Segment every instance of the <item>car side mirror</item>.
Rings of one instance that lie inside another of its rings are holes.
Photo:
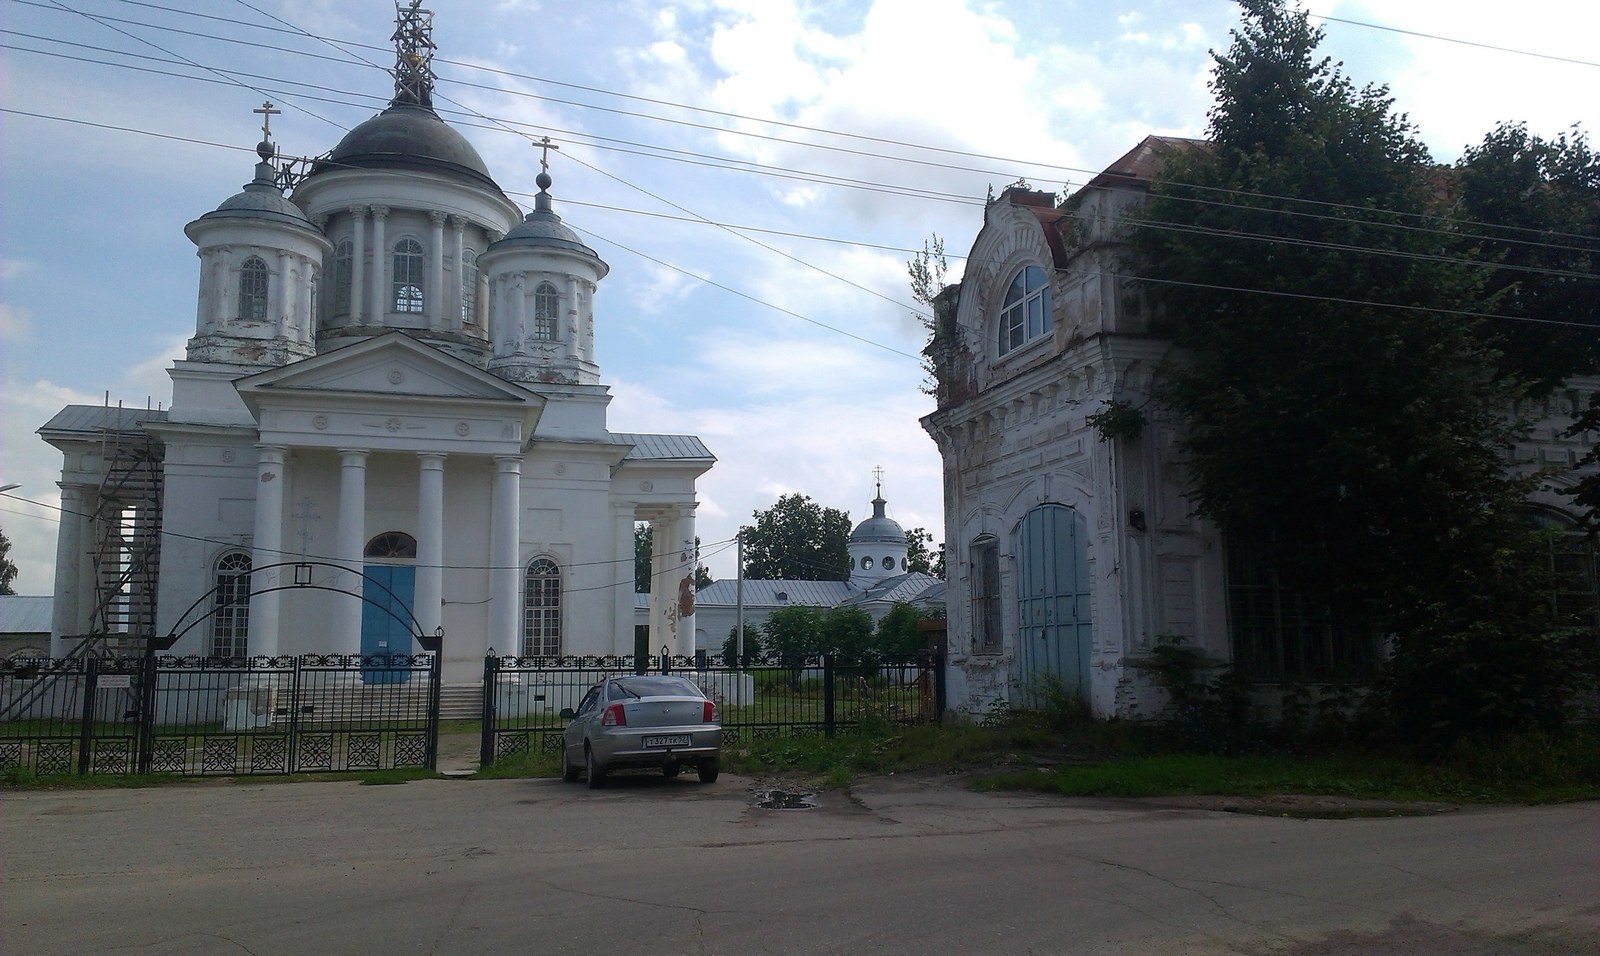
[[[576,713],[571,707],[561,708],[558,715],[560,719],[567,720],[575,719]]]

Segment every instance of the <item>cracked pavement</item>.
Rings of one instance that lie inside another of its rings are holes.
[[[1593,954],[1600,932],[1600,804],[1476,809],[1420,817],[1313,820],[1248,815],[1136,800],[1072,800],[1029,794],[977,794],[943,777],[881,777],[822,794],[814,810],[774,811],[755,807],[759,781],[726,773],[716,785],[624,774],[600,792],[551,780],[432,780],[403,784],[210,782],[154,789],[0,792],[0,951],[39,954],[213,954],[654,952],[668,954],[996,953],[1281,954],[1308,956],[1365,953]]]

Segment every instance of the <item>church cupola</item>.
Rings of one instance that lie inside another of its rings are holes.
[[[874,508],[873,515],[856,526],[849,537],[847,547],[850,559],[850,586],[859,589],[865,589],[886,579],[906,572],[907,542],[903,528],[885,514],[886,502],[881,493],[881,469],[877,469],[877,494],[872,503]]]
[[[553,147],[546,138],[534,210],[484,253],[479,262],[489,282],[491,310],[489,321],[493,350],[488,369],[500,377],[517,382],[572,385],[598,385],[600,374],[595,355],[593,296],[610,268],[553,212],[547,151]]]
[[[280,366],[314,354],[314,296],[322,264],[331,247],[321,232],[280,189],[273,161],[277,152],[270,136],[270,116],[278,111],[269,102],[255,112],[264,114],[263,139],[257,148],[256,176],[242,191],[185,227],[186,234],[197,246],[201,262],[196,333],[188,342],[187,357],[191,361],[251,366]]]
[[[397,330],[483,369],[489,359],[486,286],[477,257],[521,219],[521,210],[501,191],[474,146],[434,112],[432,13],[415,0],[406,0],[396,6],[394,95],[386,108],[349,131],[327,156],[318,158],[293,193],[293,199],[322,230],[333,247],[325,263],[325,291],[319,298],[316,338],[320,351]]]

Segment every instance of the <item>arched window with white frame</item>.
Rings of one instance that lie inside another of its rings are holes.
[[[268,313],[269,270],[266,264],[260,257],[251,256],[241,264],[239,279],[239,315],[242,320],[265,321]]]
[[[424,311],[424,281],[425,257],[422,245],[414,239],[404,237],[393,246],[392,272],[393,312],[419,314]]]
[[[220,556],[215,568],[210,653],[213,657],[244,658],[248,652],[250,581],[253,560],[247,552],[233,551]]]
[[[1001,307],[998,323],[998,353],[1004,355],[1052,331],[1053,325],[1050,308],[1047,277],[1043,269],[1035,265],[1028,265],[1017,272],[1013,278]]]
[[[476,253],[469,249],[464,249],[461,258],[461,320],[464,325],[478,325],[478,292],[479,272],[476,262]]]
[[[536,288],[534,296],[534,316],[533,335],[535,339],[551,341],[556,339],[557,320],[560,304],[560,295],[555,286],[548,282],[541,282]]]
[[[531,562],[526,571],[524,592],[523,655],[556,657],[561,655],[562,607],[562,584],[560,568],[551,558],[541,557]]]

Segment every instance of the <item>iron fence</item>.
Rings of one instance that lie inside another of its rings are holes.
[[[131,774],[224,775],[383,770],[436,767],[439,697],[438,655],[311,655],[271,658],[180,657],[150,654],[139,657],[0,660],[0,773],[16,770],[37,774]]]
[[[736,745],[786,736],[831,736],[870,721],[899,724],[936,723],[945,706],[944,670],[939,656],[851,661],[828,655],[807,658],[765,657],[726,662],[718,655],[697,654],[693,657],[634,656],[572,657],[486,657],[480,762],[484,764],[527,752],[558,753],[566,721],[560,711],[576,707],[587,690],[603,676],[630,673],[676,673],[694,680],[719,707],[724,745]]]

